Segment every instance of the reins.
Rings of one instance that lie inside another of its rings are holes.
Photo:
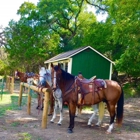
[[[66,89],[64,93],[66,94],[62,95],[65,97],[66,96],[73,90],[77,87],[75,87],[76,82],[75,84],[75,80],[74,78],[74,82],[71,83],[70,86]],[[58,79],[57,77],[53,77],[52,79],[56,78],[56,82]],[[57,81],[56,84],[57,86],[55,87],[58,87]],[[74,88],[70,88],[73,86],[74,83]]]

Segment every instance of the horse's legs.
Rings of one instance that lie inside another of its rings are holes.
[[[79,104],[76,108],[76,115],[75,116],[77,117],[79,113],[81,115],[82,110],[82,106],[80,105]]]
[[[71,102],[68,104],[69,110],[69,116],[70,120],[68,129],[68,133],[73,133],[74,123],[75,116],[76,110],[76,101],[75,103]]]
[[[60,114],[60,118],[58,124],[59,125],[63,124],[62,123],[63,117],[63,102],[62,98],[59,98],[58,100],[59,110]]]
[[[103,120],[105,108],[105,106],[104,102],[100,102],[98,108],[99,106],[98,110],[99,110],[98,122],[95,124],[98,126],[100,126]]]
[[[114,127],[114,124],[115,114],[116,116],[115,111],[115,105],[112,104],[112,105],[108,103],[107,102],[107,107],[110,114],[110,120],[109,129],[108,127],[107,133],[111,133]]]
[[[36,109],[39,109],[40,105],[40,101],[41,97],[39,93],[37,93],[38,97],[37,96],[38,100],[38,107],[37,105]]]
[[[88,125],[91,126],[92,121],[97,113],[98,111],[98,105],[96,104],[94,105],[92,105],[92,107],[94,111],[94,113],[93,113],[88,121]]]
[[[53,115],[52,119],[49,121],[52,123],[54,123],[54,118],[55,120],[56,116],[57,104],[58,103],[55,99],[55,105]]]
[[[44,100],[42,96],[41,98],[41,94],[37,93],[38,97],[38,107],[37,105],[36,109],[40,109],[43,110],[44,104]]]
[[[41,102],[41,110],[43,110],[44,106],[44,97],[42,97]]]

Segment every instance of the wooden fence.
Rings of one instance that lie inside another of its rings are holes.
[[[8,89],[8,91],[12,94],[14,90],[14,77],[10,76],[7,76],[6,79],[6,89]]]
[[[0,92],[1,98],[2,100],[2,96],[4,88],[4,78],[0,76]]]
[[[38,87],[31,85],[30,85],[26,83],[21,82],[20,85],[20,91],[19,96],[18,105],[21,106],[22,96],[23,90],[23,86],[27,87],[28,89],[28,97],[27,110],[27,114],[29,114],[30,116],[31,112],[31,98],[30,91],[31,89],[35,91],[40,93],[40,92],[44,93],[45,98],[44,99],[44,107],[42,117],[42,122],[41,126],[43,129],[47,128],[47,118],[48,114],[47,116],[48,112],[48,107],[49,101],[50,89],[48,88],[39,89]]]

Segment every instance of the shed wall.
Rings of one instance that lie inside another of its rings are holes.
[[[105,79],[109,79],[110,73],[110,62],[104,58],[102,57],[98,54],[90,49],[86,49],[88,50],[85,50],[81,52],[74,56],[73,57],[72,68],[72,72],[70,72],[74,75],[77,75],[79,71],[81,71],[84,77],[89,79],[90,78],[95,75],[96,75],[97,78]]]

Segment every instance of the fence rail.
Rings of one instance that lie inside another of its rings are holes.
[[[20,85],[20,91],[19,96],[18,105],[21,106],[22,97],[23,89],[24,86],[28,88],[28,94],[27,109],[27,114],[29,114],[30,116],[31,112],[31,98],[30,91],[31,89],[37,92],[42,93],[43,93],[45,98],[44,99],[44,107],[42,117],[42,122],[41,126],[43,129],[47,128],[47,119],[48,109],[49,99],[50,93],[50,89],[48,88],[39,89],[38,87],[31,85],[30,85],[26,83],[21,82]]]

